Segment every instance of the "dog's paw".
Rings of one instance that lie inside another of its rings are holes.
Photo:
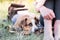
[[[54,38],[52,37],[44,37],[43,40],[54,40]]]

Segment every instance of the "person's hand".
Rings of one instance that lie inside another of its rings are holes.
[[[50,9],[45,7],[46,6],[42,6],[40,9],[40,12],[44,19],[46,19],[50,20],[54,18],[55,18],[55,14],[54,14],[53,10]]]

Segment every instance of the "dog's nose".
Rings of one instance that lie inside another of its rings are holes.
[[[37,28],[32,28],[32,32],[35,32],[35,30],[38,30],[38,26]]]
[[[38,28],[36,29],[34,30],[36,31],[40,29]]]

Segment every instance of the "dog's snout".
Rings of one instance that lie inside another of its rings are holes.
[[[38,28],[34,30],[36,31],[40,30],[38,29]]]
[[[39,27],[36,26],[32,27],[32,32],[36,32],[34,31],[38,29],[38,28]]]

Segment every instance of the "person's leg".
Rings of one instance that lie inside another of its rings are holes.
[[[54,40],[52,33],[52,20],[46,20],[42,18],[44,17],[40,16],[40,21],[43,26],[44,24],[44,36],[43,40]],[[53,11],[54,5],[54,1],[52,0],[47,0],[45,4],[46,7],[52,9]]]
[[[56,20],[54,26],[54,30],[55,40],[60,40],[60,20]]]
[[[55,0],[55,10],[56,20],[54,26],[54,28],[55,40],[60,40],[60,0]]]

